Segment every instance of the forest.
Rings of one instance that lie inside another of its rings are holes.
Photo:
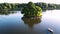
[[[0,3],[0,10],[7,10],[5,9],[10,10],[22,10],[24,6],[25,8],[27,5],[27,3],[8,3],[4,2],[6,3]],[[41,2],[37,2],[39,3],[34,3],[35,5],[40,7],[44,10],[53,10],[58,9],[56,10],[60,9],[60,4],[49,4]]]

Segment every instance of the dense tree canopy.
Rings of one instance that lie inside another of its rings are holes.
[[[17,9],[18,8],[18,4],[6,3],[1,3],[0,6],[0,10],[7,9]]]
[[[26,7],[23,8],[21,12],[23,14],[25,15],[23,16],[41,16],[42,14],[42,9],[38,6],[36,6],[33,2],[29,2]]]

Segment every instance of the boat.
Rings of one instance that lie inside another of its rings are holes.
[[[54,29],[49,28],[48,27],[48,31],[51,33],[55,32],[52,30]]]

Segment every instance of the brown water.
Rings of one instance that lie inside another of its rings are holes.
[[[52,10],[44,12],[43,11],[43,16],[40,18],[31,19],[29,18],[23,18],[23,14],[20,13],[20,11],[16,11],[15,13],[10,13],[6,15],[4,14],[0,14],[0,34],[52,34],[46,29],[50,28],[54,30],[54,34],[60,34],[60,10]]]

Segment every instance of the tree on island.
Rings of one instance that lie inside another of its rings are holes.
[[[29,2],[26,7],[23,8],[21,12],[23,14],[25,15],[23,16],[30,16],[28,17],[33,16],[31,17],[36,16],[42,16],[42,9],[38,6],[36,6],[33,2]]]

